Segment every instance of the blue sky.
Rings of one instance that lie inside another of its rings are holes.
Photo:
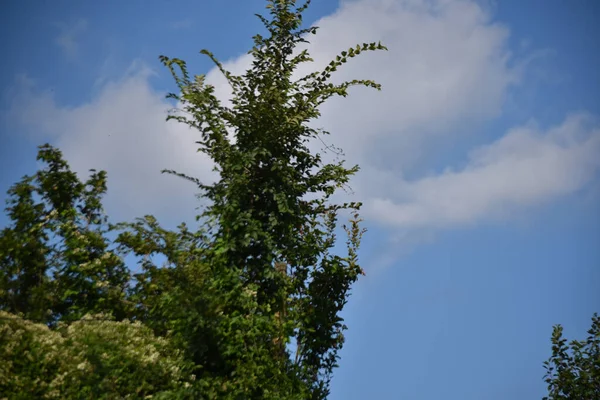
[[[562,323],[568,337],[583,337],[594,311],[600,311],[600,180],[600,101],[599,3],[593,0],[472,1],[468,0],[320,0],[309,9],[305,22],[322,27],[310,47],[318,69],[339,51],[358,42],[383,40],[390,52],[365,55],[340,71],[339,79],[369,78],[384,84],[380,93],[356,89],[348,99],[336,100],[323,109],[323,118],[315,125],[332,131],[328,140],[345,149],[348,159],[363,166],[353,184],[353,200],[364,201],[367,232],[361,254],[367,276],[357,285],[344,315],[350,328],[339,369],[334,379],[331,399],[540,399],[545,392],[542,363],[549,355],[552,324]],[[263,0],[151,1],[56,2],[29,4],[15,1],[5,3],[0,18],[0,45],[4,55],[0,76],[0,202],[7,188],[24,174],[35,172],[36,146],[47,141],[60,147],[78,173],[95,167],[109,172],[108,212],[120,220],[153,213],[169,226],[190,217],[196,203],[189,185],[158,173],[163,168],[174,168],[210,180],[210,162],[195,153],[192,133],[163,119],[169,105],[162,97],[175,88],[169,75],[158,63],[158,54],[186,59],[194,73],[206,73],[224,100],[228,94],[223,81],[198,51],[207,47],[235,73],[247,69],[251,36],[262,28],[253,14],[264,10]]]

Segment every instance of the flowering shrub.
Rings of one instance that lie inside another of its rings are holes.
[[[6,399],[29,398],[60,399],[79,398],[139,398],[184,397],[194,378],[180,351],[172,347],[166,338],[156,337],[150,329],[139,323],[117,322],[101,314],[93,316],[89,315],[69,325],[61,325],[53,331],[44,325],[31,322],[0,310],[0,360],[0,392]]]

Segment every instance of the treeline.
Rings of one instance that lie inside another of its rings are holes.
[[[358,167],[346,167],[343,162],[325,163],[320,154],[311,152],[306,143],[328,132],[312,129],[307,122],[319,118],[319,107],[332,96],[346,96],[351,85],[380,88],[375,82],[363,79],[332,85],[330,78],[337,68],[362,52],[386,49],[380,43],[366,43],[341,52],[325,69],[293,81],[292,74],[300,64],[312,61],[307,50],[295,51],[317,28],[302,28],[302,13],[309,4],[296,5],[294,0],[268,0],[269,18],[260,16],[270,36],[254,36],[253,67],[239,77],[227,72],[209,51],[203,51],[223,73],[233,90],[232,107],[223,107],[202,75],[190,76],[183,60],[160,57],[177,83],[177,92],[170,95],[182,108],[169,117],[200,132],[199,149],[213,159],[220,178],[211,186],[175,171],[164,171],[196,184],[209,205],[197,216],[198,226],[181,225],[175,230],[164,229],[152,215],[120,224],[108,219],[101,202],[107,190],[107,173],[93,170],[84,182],[70,168],[59,149],[47,145],[39,146],[38,160],[44,165],[36,174],[24,177],[9,189],[6,212],[9,223],[0,233],[0,398],[114,399],[129,398],[184,399],[326,399],[346,327],[340,315],[352,285],[363,272],[356,255],[364,229],[360,226],[359,203],[334,203],[331,196],[347,183]],[[598,320],[595,316],[590,342],[575,345],[571,359],[557,327],[548,378],[551,398],[598,398]],[[351,215],[345,226],[347,251],[341,254],[333,250],[339,233],[338,218]],[[133,255],[139,262],[133,269],[123,260]],[[228,131],[235,132],[235,141],[229,140]],[[157,258],[166,260],[161,266],[154,263]]]
[[[302,13],[309,4],[296,5],[294,0],[268,1],[269,18],[260,16],[270,36],[254,36],[253,67],[239,77],[227,72],[209,51],[203,51],[223,73],[233,90],[232,107],[223,107],[202,75],[191,77],[183,60],[159,57],[175,78],[177,92],[169,95],[181,108],[169,117],[200,132],[199,149],[212,159],[221,178],[211,186],[174,171],[165,171],[195,183],[209,205],[197,218],[198,226],[181,225],[175,230],[164,229],[152,215],[131,222],[115,223],[105,216],[101,201],[107,190],[107,173],[94,171],[82,182],[65,161],[59,149],[46,145],[40,147],[38,157],[45,167],[11,187],[6,211],[10,222],[0,234],[0,393],[7,398],[98,398],[323,399],[328,395],[330,379],[343,343],[345,326],[340,316],[351,287],[362,272],[356,256],[362,233],[357,203],[335,204],[330,198],[359,168],[345,166],[343,162],[326,163],[306,145],[324,132],[309,127],[308,122],[319,117],[319,106],[332,96],[346,96],[351,85],[380,87],[367,79],[332,85],[330,78],[335,69],[362,52],[386,49],[380,43],[367,43],[345,50],[323,70],[293,81],[292,74],[299,64],[311,61],[308,51],[295,52],[295,48],[318,28],[302,28]],[[348,216],[346,253],[333,252],[341,213]],[[123,260],[132,254],[140,261],[134,274]],[[157,255],[167,262],[155,266]],[[229,130],[235,131],[235,141],[229,140]]]

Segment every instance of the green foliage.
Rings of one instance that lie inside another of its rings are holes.
[[[124,301],[129,274],[121,258],[109,249],[110,243],[106,235],[108,230],[107,221],[102,211],[101,198],[106,191],[106,173],[93,171],[87,182],[81,182],[69,168],[60,151],[48,145],[40,146],[38,160],[45,163],[46,167],[32,176],[26,176],[9,190],[7,213],[12,224],[0,231],[0,310],[23,315],[35,321],[52,322],[78,319],[89,312],[109,312],[120,318],[125,317],[126,309]]]
[[[190,176],[167,170],[196,184],[209,204],[197,218],[202,224],[198,230],[183,224],[174,231],[164,229],[152,215],[130,222],[110,226],[102,213],[101,198],[106,190],[106,174],[94,172],[86,184],[79,181],[57,149],[42,145],[39,158],[49,166],[33,177],[26,177],[11,189],[8,211],[12,224],[0,234],[0,308],[11,322],[1,331],[16,338],[1,356],[12,363],[2,372],[9,377],[2,382],[16,395],[22,389],[24,396],[54,393],[62,398],[79,398],[91,393],[108,398],[170,393],[169,398],[191,394],[197,399],[326,399],[346,327],[340,315],[352,285],[362,272],[356,255],[364,229],[360,227],[359,203],[334,204],[332,197],[359,169],[345,166],[344,162],[326,163],[320,154],[309,151],[308,144],[328,132],[311,128],[309,122],[320,117],[319,107],[332,96],[347,96],[350,86],[380,87],[370,80],[356,80],[339,84],[330,83],[331,75],[348,60],[364,52],[385,49],[380,43],[365,43],[342,52],[324,69],[293,81],[293,73],[300,64],[312,61],[307,50],[295,50],[316,28],[302,28],[302,14],[309,2],[297,7],[294,0],[268,0],[271,19],[259,15],[270,37],[254,36],[253,66],[241,76],[230,74],[208,50],[200,52],[213,60],[233,88],[232,107],[223,107],[202,75],[190,77],[184,60],[160,58],[173,75],[179,91],[168,96],[178,101],[182,109],[168,117],[200,131],[199,149],[214,161],[221,178],[209,186]],[[345,255],[333,251],[340,230],[337,222],[345,212],[352,216],[343,227],[347,236]],[[130,276],[123,262],[124,254],[137,256],[141,273]],[[100,313],[136,322],[102,322],[84,315]],[[31,356],[14,365],[17,348]],[[16,318],[14,314],[48,325],[38,325]],[[30,386],[41,388],[39,393],[26,392]],[[166,260],[164,265],[156,265],[157,256]],[[109,241],[110,232],[119,236]]]
[[[105,315],[87,316],[67,326],[60,324],[55,331],[46,326],[28,321],[0,310],[0,361],[0,394],[6,398],[15,399],[43,398],[48,399],[86,399],[149,398],[193,398],[191,389],[194,378],[180,351],[170,345],[166,339],[154,336],[151,330],[139,323],[113,321]]]
[[[545,380],[548,385],[548,396],[543,398],[552,400],[567,399],[579,399],[583,400],[600,399],[600,317],[595,313],[592,319],[592,326],[588,332],[589,337],[584,341],[572,340],[569,346],[562,335],[563,329],[560,325],[555,325],[552,336],[552,356],[544,365],[546,372]]]
[[[291,75],[300,64],[311,61],[307,50],[294,54],[297,45],[307,41],[305,35],[316,33],[316,28],[301,29],[301,14],[308,4],[299,7],[289,1],[269,1],[271,20],[259,16],[270,34],[268,38],[257,35],[250,53],[254,59],[252,68],[240,76],[231,75],[206,49],[201,52],[211,58],[227,79],[233,92],[232,107],[224,107],[215,96],[213,87],[204,83],[204,76],[191,77],[183,60],[164,57],[160,58],[172,73],[181,93],[168,95],[180,103],[183,111],[169,117],[201,131],[200,149],[214,160],[221,179],[213,185],[205,185],[194,178],[168,171],[195,182],[212,204],[198,217],[207,222],[208,245],[202,248],[210,288],[218,293],[236,293],[220,299],[219,306],[223,315],[223,326],[217,326],[214,334],[233,338],[219,354],[222,371],[234,371],[243,388],[257,386],[251,397],[286,398],[299,390],[310,398],[326,398],[332,370],[336,365],[345,327],[339,313],[346,302],[349,289],[362,271],[357,262],[356,252],[363,232],[357,212],[361,204],[332,204],[332,194],[347,183],[358,167],[345,167],[343,162],[325,164],[320,154],[312,154],[306,144],[325,133],[309,127],[308,122],[320,117],[319,106],[333,95],[346,96],[350,86],[359,85],[380,88],[376,83],[366,80],[357,80],[336,85],[329,82],[332,73],[352,57],[366,51],[385,49],[381,44],[373,43],[360,45],[343,52],[321,72],[313,73],[294,81]],[[338,215],[341,210],[350,210],[353,216],[348,229],[348,255],[341,256],[331,252],[335,243]],[[298,345],[295,355],[288,354],[287,345],[293,338]],[[256,293],[250,299],[238,293]],[[227,392],[233,397],[237,388]],[[200,358],[198,363],[213,362]],[[236,140],[231,140],[228,132],[232,132]]]

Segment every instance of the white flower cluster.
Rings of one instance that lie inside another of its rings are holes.
[[[87,315],[80,320],[66,326],[61,324],[55,331],[42,324],[33,323],[11,314],[0,311],[0,340],[3,344],[0,348],[0,387],[11,388],[16,394],[35,386],[39,392],[44,392],[44,398],[63,399],[66,392],[89,380],[89,376],[94,376],[98,387],[115,387],[115,383],[124,380],[122,374],[127,374],[133,368],[137,372],[131,375],[140,382],[127,381],[139,387],[183,387],[183,383],[191,379],[186,374],[181,353],[171,348],[167,339],[155,336],[151,330],[138,322],[132,323],[127,321],[119,322],[112,320],[108,315]],[[30,364],[28,368],[15,368],[15,360],[25,361]],[[102,370],[105,376],[99,375]],[[28,375],[28,371],[36,371]],[[101,354],[100,358],[93,355]]]

